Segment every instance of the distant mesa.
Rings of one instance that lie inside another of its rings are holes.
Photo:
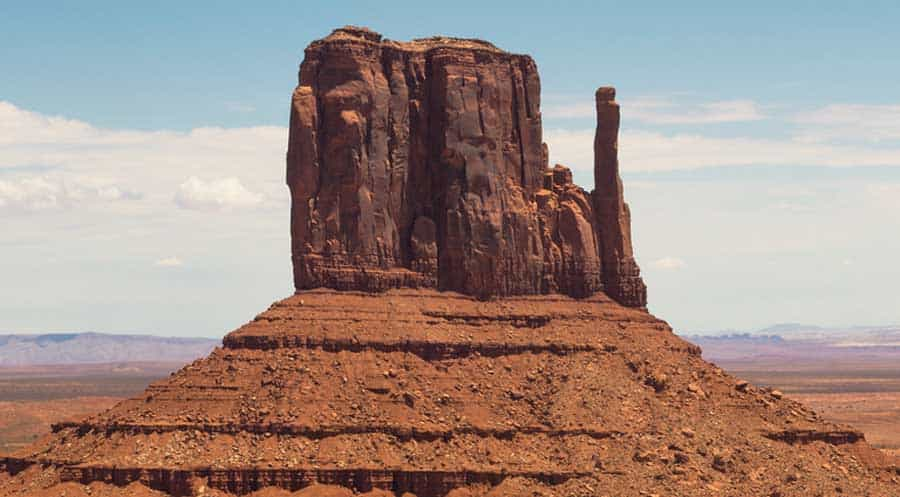
[[[86,332],[87,333],[61,333],[36,335],[18,334],[0,335],[0,369],[8,368],[51,365],[69,365],[110,363],[147,362],[183,363],[206,355],[222,342],[217,339],[173,337],[164,337],[145,335],[121,335]]]
[[[601,88],[596,92],[597,115],[593,192],[588,192],[573,184],[571,173],[563,166],[548,167],[548,150],[542,139],[539,78],[534,61],[529,56],[505,53],[488,42],[439,37],[404,43],[383,40],[380,35],[361,28],[346,27],[311,45],[306,50],[292,104],[287,179],[293,200],[291,229],[295,287],[299,290],[323,287],[344,290],[381,291],[391,288],[437,288],[485,298],[518,295],[559,293],[583,298],[601,290],[625,306],[646,307],[646,289],[632,254],[629,208],[624,201],[617,154],[619,111],[614,88]]]

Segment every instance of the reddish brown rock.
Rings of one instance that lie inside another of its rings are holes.
[[[646,306],[646,287],[641,278],[638,266],[633,256],[630,211],[624,200],[623,188],[619,172],[618,151],[618,134],[620,119],[619,105],[615,101],[615,89],[611,87],[601,87],[596,93],[597,124],[594,146],[594,171],[595,189],[592,193],[599,227],[603,265],[603,281],[606,293],[615,300],[627,306],[640,307]]]
[[[279,302],[223,339],[223,347],[149,387],[145,392],[89,419],[56,424],[54,433],[0,460],[0,496],[52,497],[91,486],[95,495],[133,495],[136,487],[177,496],[212,496],[352,495],[512,497],[537,495],[551,497],[610,495],[636,497],[651,495],[709,496],[712,482],[723,496],[772,495],[767,481],[783,482],[801,472],[788,495],[836,495],[833,482],[840,481],[847,495],[899,495],[889,463],[852,428],[823,422],[798,403],[757,390],[737,393],[734,380],[701,358],[699,349],[674,335],[667,325],[643,310],[621,306],[601,293],[580,300],[558,295],[516,296],[483,301],[453,292],[404,288],[376,294],[319,289],[303,291]],[[120,492],[99,494],[101,484]],[[766,474],[763,480],[748,479],[751,474]]]
[[[557,292],[579,297],[587,296],[602,288],[601,265],[595,220],[590,195],[581,188],[573,184],[571,170],[561,165],[556,165],[553,170],[545,172],[544,188],[535,195],[539,212],[544,258],[544,282],[540,293],[552,293]]]
[[[643,288],[630,249],[615,240],[628,240],[627,211],[612,224],[595,216],[589,194],[572,184],[571,176],[545,181],[547,152],[542,140],[539,79],[534,61],[529,56],[506,53],[486,41],[433,38],[404,43],[383,40],[378,33],[347,26],[308,46],[293,99],[287,179],[292,195],[292,249],[296,289],[324,287],[346,290],[378,291],[396,287],[433,287],[483,297],[560,292],[581,298],[601,290],[607,280],[625,304],[643,307]],[[604,175],[602,181],[618,181],[617,166]],[[602,229],[622,230],[626,233],[602,233]]]

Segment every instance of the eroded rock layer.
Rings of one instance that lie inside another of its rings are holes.
[[[482,297],[560,292],[580,298],[604,289],[621,304],[639,307],[646,305],[645,291],[631,252],[628,214],[623,199],[615,152],[619,111],[598,113],[598,171],[594,196],[574,185],[568,172],[548,170],[546,146],[542,143],[539,77],[533,60],[527,56],[507,53],[484,41],[436,38],[398,44],[364,29],[347,27],[307,47],[292,105],[287,181],[292,194],[292,249],[296,289],[324,287],[346,290],[380,291],[397,287],[431,287]]]
[[[644,311],[621,306],[601,294],[578,300],[562,296],[511,297],[487,302],[456,293],[427,290],[392,290],[378,294],[318,290],[301,292],[280,302],[225,338],[223,347],[108,411],[85,420],[55,425],[53,434],[5,461],[7,472],[24,475],[49,470],[45,485],[138,485],[173,495],[247,494],[271,487],[293,492],[325,485],[340,487],[347,494],[379,491],[398,497],[408,492],[420,497],[476,495],[706,495],[768,495],[777,489],[784,495],[832,495],[838,486],[848,495],[886,495],[894,476],[856,430],[826,423],[802,405],[735,379],[702,360],[697,347],[673,335],[667,325]],[[18,495],[14,485],[0,486],[0,495]]]

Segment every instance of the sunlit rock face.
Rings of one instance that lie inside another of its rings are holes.
[[[611,97],[599,105],[595,194],[573,185],[565,167],[548,168],[546,146],[542,141],[539,76],[530,56],[507,53],[484,41],[437,37],[398,44],[366,29],[346,27],[308,46],[292,101],[287,179],[292,195],[292,247],[295,287],[374,291],[403,287],[431,287],[485,298],[506,295],[561,293],[581,298],[603,290],[624,305],[644,307],[645,290],[632,255],[628,211],[624,204],[616,154],[619,109]],[[605,88],[598,96],[615,93]]]

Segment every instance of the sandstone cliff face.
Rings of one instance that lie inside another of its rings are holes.
[[[398,287],[432,287],[482,297],[560,292],[580,298],[605,289],[614,299],[628,306],[645,307],[645,289],[631,253],[628,210],[623,201],[615,150],[619,108],[610,98],[599,115],[595,193],[591,195],[575,185],[565,167],[548,170],[546,148],[542,141],[539,79],[534,61],[529,56],[506,53],[484,41],[436,38],[401,43],[385,40],[371,31],[347,26],[308,46],[293,97],[286,177],[292,196],[292,250],[295,286],[298,290],[320,287],[372,291]]]

